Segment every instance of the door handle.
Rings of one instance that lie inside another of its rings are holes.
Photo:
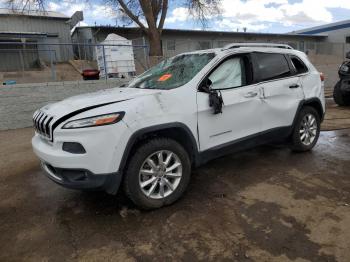
[[[294,85],[289,86],[289,88],[293,89],[298,88],[301,86],[298,84],[296,84]]]
[[[245,94],[244,97],[247,98],[252,98],[257,96],[259,94],[256,92],[249,92]]]

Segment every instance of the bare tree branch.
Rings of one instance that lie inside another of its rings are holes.
[[[164,26],[165,20],[167,14],[168,6],[168,0],[163,0],[162,3],[161,17],[159,22],[158,29],[161,30],[162,30]]]
[[[186,0],[187,3],[185,4],[191,16],[199,22],[202,26],[202,27],[206,27],[209,19],[214,16],[220,14],[222,10],[220,8],[221,0]]]
[[[6,6],[10,9],[15,10],[19,12],[22,12],[28,10],[39,10],[44,11],[45,9],[45,4],[46,0],[6,0],[5,3]]]
[[[121,7],[123,12],[139,26],[143,31],[147,32],[147,30],[143,23],[141,23],[138,17],[139,16],[134,15],[133,13],[128,7],[123,0],[117,0]]]

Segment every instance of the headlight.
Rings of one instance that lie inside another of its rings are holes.
[[[114,124],[118,122],[124,117],[125,113],[123,112],[117,112],[119,113],[114,113],[101,115],[97,116],[80,119],[71,121],[67,123],[63,126],[63,129],[71,129],[80,128],[91,127],[107,125]]]

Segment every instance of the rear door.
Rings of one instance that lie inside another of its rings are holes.
[[[298,108],[300,101],[304,99],[304,95],[300,78],[295,72],[291,64],[289,57],[284,54],[276,53],[266,53],[258,52],[253,54],[254,68],[254,72],[258,80],[261,89],[263,93],[263,103],[261,108],[262,118],[262,127],[263,131],[269,130],[282,127],[287,127],[291,126]]]
[[[320,75],[317,71],[310,70],[306,65],[304,61],[299,57],[295,55],[289,55],[289,58],[291,62],[293,70],[295,71],[295,76],[296,74],[299,78],[303,89],[303,91],[306,97],[310,97],[310,94],[313,94],[314,96],[318,96],[320,91],[319,89],[320,87]]]

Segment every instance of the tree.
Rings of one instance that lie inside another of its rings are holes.
[[[131,21],[138,25],[149,40],[150,48],[149,56],[162,56],[161,37],[169,5],[169,0],[107,0],[109,5],[116,8],[120,11],[125,22],[127,21]],[[204,26],[206,25],[207,19],[216,14],[220,13],[219,5],[222,0],[181,0],[176,2],[178,6],[186,7],[189,14],[200,22]]]
[[[4,0],[5,4],[10,8],[14,10],[22,11],[29,10],[44,10],[45,2],[45,0]]]

